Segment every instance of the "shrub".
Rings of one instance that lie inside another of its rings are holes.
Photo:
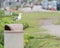
[[[18,13],[13,12],[12,15],[13,16],[18,16]]]
[[[0,14],[4,14],[4,11],[2,10],[0,10]]]
[[[27,33],[25,33],[24,36],[24,48],[27,48],[25,47],[29,44],[30,40],[30,39],[34,39],[35,38]]]
[[[22,23],[23,25],[23,29],[25,29],[29,27],[29,24],[27,23]]]
[[[29,42],[30,38],[28,37],[30,37],[28,33],[25,33],[24,36],[24,47],[26,47],[26,46]]]
[[[4,46],[0,44],[0,48],[4,48]]]
[[[4,45],[4,33],[2,32],[0,32],[0,44],[3,45]]]
[[[34,37],[32,36],[28,37],[31,39],[34,39]]]

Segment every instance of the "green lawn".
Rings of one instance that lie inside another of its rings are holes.
[[[45,12],[41,13],[43,12],[39,13],[35,12],[36,13],[23,13],[22,20],[19,22],[23,23],[21,22],[26,22],[31,26],[23,31],[25,32],[23,33],[28,33],[29,35],[34,37],[35,38],[41,38],[39,39],[30,39],[29,44],[25,47],[28,48],[60,48],[60,40],[58,40],[53,38],[57,38],[57,37],[49,35],[37,33],[39,32],[43,32],[47,30],[41,28],[39,24],[41,18],[60,18],[60,13],[55,12],[53,13],[54,12],[50,13],[46,12],[45,14]],[[60,37],[58,38],[58,39],[60,38]],[[41,39],[42,38],[44,39]]]
[[[31,43],[27,45],[31,48],[60,48],[60,41],[59,40],[49,39],[32,39],[32,41],[31,39],[29,43]],[[28,47],[27,46],[27,48],[28,48]]]
[[[40,24],[38,24],[42,21],[39,20],[42,18],[60,18],[60,13],[56,12],[52,13],[54,12],[39,12],[41,13],[37,12],[39,13],[35,12],[31,13],[33,12],[29,13],[23,13],[22,20],[19,22],[23,22],[24,24],[24,22],[28,23],[30,27],[23,31],[30,33],[33,32],[39,32],[46,31],[44,29],[40,28]],[[55,22],[57,24],[59,20]],[[30,31],[29,32],[29,30],[30,30]]]

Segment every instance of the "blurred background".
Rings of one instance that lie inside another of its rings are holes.
[[[16,8],[20,7],[19,8],[25,7],[29,7],[33,4],[34,5],[38,5],[42,8],[39,9],[43,8],[41,9],[52,10],[60,10],[60,0],[0,0],[0,8],[4,8],[10,6],[8,7],[13,8],[18,7]]]
[[[18,23],[19,24],[23,24],[24,34],[24,48],[60,48],[60,11],[59,13],[60,9],[60,0],[0,0],[0,48],[4,48],[4,26],[7,24],[14,24]],[[20,13],[22,13],[21,18],[21,19],[19,19],[19,14]],[[18,19],[20,20],[17,21],[14,19]],[[58,12],[53,12],[53,11],[57,11]],[[44,28],[42,28],[43,25]],[[47,27],[48,25],[48,29]],[[49,31],[49,35],[48,33]],[[50,34],[51,33],[53,34]]]

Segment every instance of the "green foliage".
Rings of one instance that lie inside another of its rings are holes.
[[[4,18],[0,18],[0,31],[2,31],[3,30],[5,25],[8,24],[14,23],[15,22],[11,19],[13,18],[6,17],[2,17]]]
[[[0,44],[0,48],[4,48],[4,46]]]
[[[23,29],[25,29],[29,27],[29,24],[25,22],[26,23],[22,23],[23,25]]]
[[[28,37],[31,39],[34,39],[34,37],[32,36]]]
[[[4,10],[0,10],[0,14],[4,14]]]
[[[27,32],[26,34],[25,32],[24,37],[24,47],[26,47],[26,46],[29,42],[29,37],[30,37]]]
[[[4,37],[3,32],[0,32],[0,44],[3,45],[4,45]]]
[[[3,47],[4,45],[4,36],[3,32],[0,31],[0,48],[5,48]]]
[[[13,12],[12,15],[13,16],[18,16],[18,13]]]
[[[0,10],[0,17],[4,16],[4,10]]]
[[[27,33],[25,33],[24,36],[24,48],[26,48],[29,43],[31,39],[33,39],[35,38]]]

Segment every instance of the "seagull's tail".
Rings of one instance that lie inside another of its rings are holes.
[[[13,21],[17,21],[18,18],[14,18]]]

